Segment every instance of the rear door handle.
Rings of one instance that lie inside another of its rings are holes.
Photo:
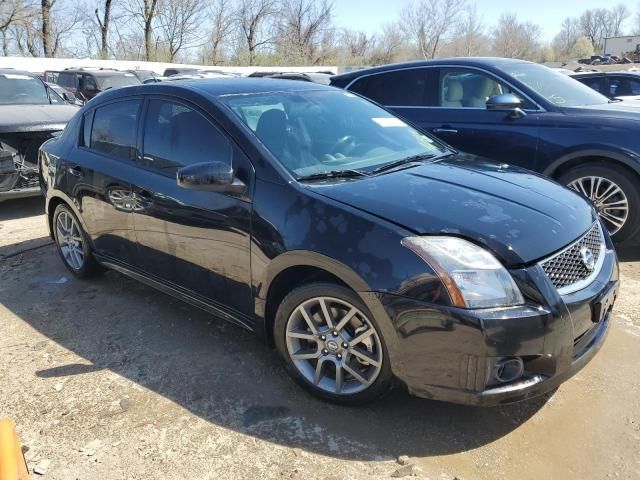
[[[442,126],[444,127],[436,128],[433,131],[433,133],[456,134],[458,133],[458,130],[450,127],[446,127]]]
[[[68,173],[73,176],[77,178],[82,178],[84,175],[82,169],[78,166],[68,167]]]

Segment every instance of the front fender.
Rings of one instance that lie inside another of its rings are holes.
[[[356,292],[373,316],[384,338],[393,369],[402,368],[402,357],[397,353],[401,351],[399,347],[399,339],[397,331],[380,299],[380,294],[372,291],[366,281],[350,267],[335,259],[316,252],[304,250],[296,250],[283,253],[271,261],[266,271],[264,279],[260,282],[255,298],[256,316],[262,323],[254,329],[259,334],[264,333],[267,327],[265,315],[266,299],[271,286],[278,275],[293,267],[314,267],[325,271],[339,278],[350,288]]]

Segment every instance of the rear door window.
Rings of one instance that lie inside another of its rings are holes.
[[[225,134],[218,129],[203,115],[194,109],[181,103],[160,99],[150,99],[148,106],[144,128],[143,145],[144,152],[142,161],[145,166],[156,170],[165,175],[174,176],[177,169],[190,164],[218,161],[227,163],[231,166],[232,150],[231,145]]]
[[[117,158],[128,160],[135,160],[136,146],[136,135],[141,101],[136,99],[116,102],[97,108],[95,112],[91,132],[91,139],[90,148]]]
[[[385,72],[364,77],[355,82],[349,89],[375,101],[381,105],[402,107],[413,106],[435,106],[435,95],[438,78],[438,68],[415,68],[389,72]]]

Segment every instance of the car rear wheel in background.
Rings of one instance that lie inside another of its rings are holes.
[[[289,374],[308,391],[323,399],[343,404],[359,404],[371,401],[388,391],[393,383],[389,359],[382,334],[371,314],[358,296],[348,288],[330,283],[314,283],[297,288],[284,298],[277,311],[274,327],[275,344],[285,363]]]
[[[613,164],[602,165],[592,164],[585,164],[572,169],[559,178],[560,182],[590,198],[594,204],[603,222],[616,242],[620,242],[630,239],[637,231],[640,226],[640,185],[637,179],[623,167]]]
[[[92,255],[87,235],[82,228],[77,218],[70,208],[64,204],[60,204],[55,209],[52,222],[55,242],[59,254],[66,268],[75,276],[79,278],[85,278],[95,273],[100,270],[99,266]]]

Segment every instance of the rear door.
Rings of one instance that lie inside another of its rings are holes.
[[[225,306],[247,315],[251,315],[250,262],[251,203],[247,194],[223,193],[183,189],[176,184],[176,173],[179,168],[190,164],[214,161],[228,162],[250,190],[253,176],[253,169],[243,153],[209,115],[192,104],[178,99],[152,96],[148,98],[145,109],[145,119],[141,134],[143,156],[138,161],[146,173],[133,186],[134,195],[140,200],[134,212],[134,223],[139,244],[138,266],[148,274],[176,288],[189,291],[207,302]]]
[[[142,100],[138,98],[129,98],[108,103],[86,112],[83,118],[83,132],[77,149],[72,149],[70,154],[62,163],[66,179],[66,193],[75,200],[81,211],[86,230],[92,240],[97,253],[112,260],[129,265],[134,263],[137,251],[132,214],[136,204],[130,187],[135,180],[136,171],[131,167],[137,155],[136,145],[137,137],[136,133],[141,111]]]

